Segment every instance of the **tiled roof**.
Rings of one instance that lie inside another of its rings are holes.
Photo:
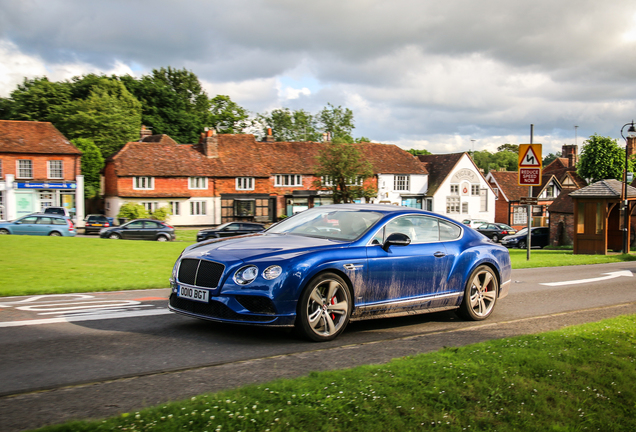
[[[568,169],[569,160],[566,158],[556,158],[546,166],[544,167],[543,168],[543,172],[548,172],[554,170],[562,169],[564,168]]]
[[[520,186],[518,183],[518,172],[514,171],[490,171],[490,175],[494,177],[500,189],[505,195],[508,198],[509,202],[514,201],[519,201],[521,197],[527,197],[529,191],[527,186]]]
[[[209,158],[204,155],[202,144],[178,144],[166,135],[154,135],[146,138],[141,142],[129,142],[116,154],[108,160],[115,163],[117,176],[153,176],[157,177],[196,176],[235,177],[237,176],[266,177],[275,174],[301,174],[310,175],[316,172],[317,157],[327,144],[311,142],[257,142],[252,134],[221,134],[216,136],[217,140],[218,157]],[[372,165],[375,173],[408,174],[427,174],[426,169],[414,156],[396,146],[371,143],[361,143],[356,145]]]
[[[10,121],[0,120],[0,152],[13,153],[56,154],[71,154],[80,155],[83,153],[74,146],[49,122],[17,121]]]
[[[569,194],[576,189],[570,188],[564,188],[561,192],[553,201],[548,207],[548,211],[551,213],[564,213],[573,214],[574,210],[574,204],[572,199]]]
[[[613,179],[609,179],[596,182],[586,187],[577,190],[569,194],[571,197],[584,198],[619,198],[622,196],[623,182]],[[627,187],[627,198],[636,198],[636,188],[629,185]]]
[[[448,175],[466,153],[455,153],[453,154],[431,155],[418,155],[417,158],[422,162],[426,164],[429,174],[427,195],[432,197]]]

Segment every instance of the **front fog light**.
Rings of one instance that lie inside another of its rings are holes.
[[[282,273],[282,269],[281,267],[277,265],[273,265],[264,270],[263,275],[263,277],[267,280],[271,280],[275,279],[281,275]]]
[[[258,275],[258,268],[253,265],[243,267],[236,272],[234,276],[234,280],[237,284],[242,285],[246,285],[252,282]]]

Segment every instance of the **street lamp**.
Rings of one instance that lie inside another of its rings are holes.
[[[621,129],[621,135],[624,139],[626,143],[625,156],[625,168],[623,190],[623,205],[624,217],[623,240],[623,253],[629,253],[629,241],[628,237],[629,219],[629,208],[628,204],[627,191],[628,178],[627,180],[628,164],[629,155],[628,152],[628,138],[636,138],[636,129],[633,121],[624,125]],[[630,126],[627,132],[627,138],[623,134],[623,130],[628,126]]]

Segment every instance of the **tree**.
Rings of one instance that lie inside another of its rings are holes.
[[[315,117],[311,114],[301,109],[292,111],[288,108],[274,109],[271,113],[259,114],[257,117],[258,122],[262,125],[263,130],[263,134],[266,134],[268,128],[272,128],[272,133],[276,141],[296,142],[319,141],[321,138],[321,134],[317,129],[317,123]]]
[[[131,95],[123,84],[115,79],[101,78],[98,82],[90,91],[88,98],[84,100],[79,99],[70,102],[59,108],[55,126],[70,139],[81,138],[92,139],[103,155],[107,157],[116,152],[128,142],[138,139],[141,122],[141,105],[135,97]]]
[[[410,153],[415,156],[422,155],[428,155],[433,154],[429,151],[424,149],[409,149],[411,150],[406,150]]]
[[[622,180],[625,161],[625,150],[619,147],[616,140],[608,137],[604,137],[594,134],[584,143],[577,167],[577,172],[583,179],[589,179],[593,182],[606,179],[613,179]],[[628,171],[634,171],[634,161],[628,160]]]
[[[55,123],[59,115],[59,108],[72,100],[71,93],[71,84],[68,82],[51,82],[45,77],[40,78],[26,79],[13,91],[8,99],[4,99],[2,105],[1,119],[9,120],[42,121]]]
[[[351,143],[354,141],[351,135],[352,131],[354,128],[353,112],[348,108],[336,107],[329,103],[327,106],[320,111],[318,115],[321,130],[330,134],[332,139],[333,140],[337,138],[341,139],[345,142]]]
[[[364,180],[373,177],[373,167],[365,158],[358,146],[343,142],[338,138],[326,145],[317,158],[316,175],[321,178],[315,182],[314,186],[318,188],[327,188],[332,191],[334,203],[352,203],[355,199],[364,197],[368,199],[377,195],[377,190],[372,187],[364,186]]]
[[[542,163],[544,168],[546,166],[558,158],[560,158],[562,153],[557,151],[556,153],[550,153],[544,158]]]
[[[254,122],[249,119],[249,112],[231,100],[229,96],[225,95],[218,95],[211,100],[211,105],[210,114],[208,122],[208,126],[213,127],[219,134],[234,134],[243,133],[247,128],[252,126]]]
[[[507,152],[511,152],[517,154],[518,154],[519,148],[519,146],[514,144],[509,144],[507,143],[502,145],[497,148],[498,152],[507,151]]]
[[[81,159],[81,171],[84,176],[85,190],[85,198],[92,198],[98,196],[100,191],[100,172],[104,166],[104,160],[99,149],[92,140],[84,138],[78,138],[71,141],[77,148],[83,152]]]
[[[210,119],[212,104],[207,94],[203,89],[197,76],[192,72],[185,69],[180,70],[169,67],[165,68],[153,69],[152,75],[145,75],[138,79],[128,75],[120,78],[126,87],[142,104],[142,123],[150,128],[155,134],[167,134],[179,143],[198,143],[199,135],[206,126],[212,126]]]

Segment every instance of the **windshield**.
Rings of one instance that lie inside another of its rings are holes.
[[[325,238],[337,240],[353,240],[358,238],[381,218],[381,214],[373,212],[349,210],[338,210],[316,207],[297,214],[290,218],[283,221],[269,229],[267,233],[291,234]]]
[[[524,228],[522,229],[515,234],[517,235],[527,235],[527,228]]]

